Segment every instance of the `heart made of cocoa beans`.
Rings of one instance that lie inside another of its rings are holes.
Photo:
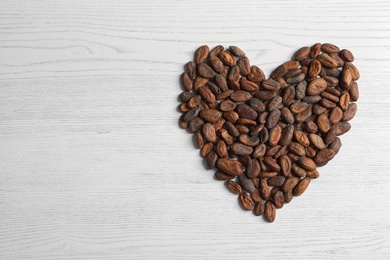
[[[235,194],[239,195],[239,201],[243,209],[252,210],[256,216],[263,215],[266,221],[273,222],[276,215],[276,208],[281,208],[295,196],[300,196],[307,188],[311,180],[319,177],[318,167],[327,164],[338,152],[341,147],[339,136],[349,131],[351,127],[349,122],[357,112],[358,86],[356,82],[360,76],[358,69],[352,64],[354,57],[351,52],[328,43],[323,44],[317,43],[310,47],[302,47],[293,56],[292,60],[286,62],[276,68],[267,80],[259,67],[252,65],[244,52],[236,46],[230,46],[227,50],[219,44],[210,51],[207,45],[199,47],[195,53],[194,60],[185,64],[185,71],[181,76],[181,82],[184,90],[179,97],[182,102],[179,108],[183,114],[179,120],[179,126],[194,134],[195,144],[204,160],[207,170],[216,168],[215,179],[226,181],[226,187]]]

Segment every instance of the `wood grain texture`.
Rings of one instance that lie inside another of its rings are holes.
[[[390,139],[387,131],[390,126],[390,96],[387,85],[390,80],[390,3],[386,1],[329,1],[319,4],[308,1],[151,1],[1,1],[0,24],[0,259],[286,259],[385,259],[390,257]],[[178,127],[177,97],[181,90],[178,81],[184,63],[191,59],[195,49],[202,44],[238,45],[246,52],[252,63],[260,66],[266,74],[291,56],[296,49],[317,42],[330,42],[352,50],[361,73],[359,111],[352,123],[352,130],[342,138],[343,146],[337,157],[320,170],[321,178],[312,182],[306,193],[277,212],[277,222],[269,224],[247,212],[241,210],[235,196],[228,192],[223,183],[213,180],[212,172],[204,169],[198,150],[193,147],[190,135]]]

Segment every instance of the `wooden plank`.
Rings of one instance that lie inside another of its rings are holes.
[[[387,134],[390,123],[390,96],[387,84],[390,80],[390,4],[385,1],[327,1],[324,5],[308,1],[163,1],[102,1],[89,1],[1,1],[0,26],[0,259],[7,259],[330,259],[385,259],[390,257],[390,205],[389,176],[390,139]],[[238,45],[245,51],[253,64],[257,64],[268,74],[281,63],[289,59],[296,49],[316,42],[330,42],[352,50],[361,73],[359,110],[349,133],[342,137],[343,146],[336,158],[320,170],[321,178],[312,182],[306,193],[278,211],[275,223],[270,224],[240,209],[236,197],[227,191],[222,182],[214,181],[212,172],[204,169],[198,150],[193,148],[191,135],[177,127],[177,96],[181,93],[178,76],[198,45]]]

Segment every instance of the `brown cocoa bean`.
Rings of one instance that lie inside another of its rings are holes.
[[[220,158],[227,158],[228,156],[228,152],[226,144],[223,140],[219,140],[216,145],[216,152]]]
[[[209,47],[206,45],[202,45],[204,46],[200,46],[195,53],[195,55],[194,60],[196,64],[198,64],[204,62],[206,60],[209,53]]]
[[[242,206],[245,210],[253,210],[254,208],[254,203],[253,201],[248,194],[244,193],[241,193],[239,196],[239,200]]]
[[[274,222],[276,215],[276,209],[274,205],[271,201],[267,201],[265,204],[265,211],[264,216],[266,221],[271,222],[271,223]]]
[[[306,46],[303,47],[301,47],[293,56],[295,60],[300,61],[308,57],[308,56],[310,52],[310,47]]]
[[[308,178],[306,177],[299,181],[299,182],[295,187],[293,191],[293,195],[295,196],[299,196],[303,194],[307,188],[310,183],[310,178]]]
[[[235,178],[235,176],[232,176],[227,174],[220,170],[219,170],[215,172],[214,178],[217,180],[225,180],[223,181],[229,180]]]
[[[347,108],[344,112],[343,116],[341,120],[345,121],[349,121],[349,120],[353,119],[357,111],[357,107],[356,103],[350,103]]]
[[[211,151],[205,158],[205,164],[207,169],[213,169],[215,167],[217,159],[218,159],[218,156],[215,151]]]
[[[240,185],[240,184],[237,183],[237,182],[230,180],[229,179],[226,183],[227,188],[233,193],[238,195],[242,193],[242,189]]]

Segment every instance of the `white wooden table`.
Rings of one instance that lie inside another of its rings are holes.
[[[321,4],[309,1],[144,1],[1,1],[0,18],[0,259],[279,259],[390,259],[390,87],[390,3],[386,1],[327,1]],[[192,147],[191,135],[178,128],[177,96],[181,92],[178,79],[183,67],[199,45],[238,45],[245,51],[253,64],[258,64],[267,75],[278,65],[289,59],[296,49],[316,42],[330,42],[351,50],[356,58],[355,64],[361,71],[359,109],[350,132],[342,137],[343,146],[337,157],[320,170],[321,177],[312,182],[306,193],[278,211],[275,223],[270,224],[239,208],[237,197],[228,192],[222,182],[214,181],[212,172],[204,169],[198,150]]]

